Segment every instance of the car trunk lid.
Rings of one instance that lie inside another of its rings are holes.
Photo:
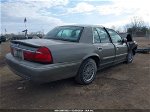
[[[63,42],[59,41],[44,39],[31,39],[29,40],[15,40],[11,42],[11,52],[14,57],[24,60],[37,62],[44,63],[52,63],[52,61],[53,61],[51,52],[49,48],[49,46],[54,45],[63,44]]]
[[[14,40],[11,42],[12,44],[21,45],[33,47],[37,48],[35,47],[46,46],[59,44],[63,44],[65,42],[55,40],[45,39],[30,39],[26,40]]]

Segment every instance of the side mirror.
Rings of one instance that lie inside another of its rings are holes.
[[[122,41],[122,43],[127,43],[127,39],[125,38],[123,38]]]

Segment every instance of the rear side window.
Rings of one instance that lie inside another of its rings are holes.
[[[78,41],[81,35],[83,28],[84,27],[70,26],[61,26],[63,27],[59,27],[55,28],[49,32],[47,34],[45,37],[45,38],[50,39],[62,40],[71,41]]]
[[[110,40],[108,35],[106,31],[102,28],[96,28],[98,32],[100,39],[101,43],[110,43]]]
[[[100,28],[94,28],[93,31],[94,43],[110,43],[110,41],[109,37],[107,33],[104,29]]]
[[[118,43],[122,42],[122,40],[121,36],[118,35],[120,34],[118,34],[114,31],[110,29],[107,29],[108,33],[109,33],[113,43]]]
[[[93,30],[94,43],[100,43],[100,40],[98,32],[95,27]]]

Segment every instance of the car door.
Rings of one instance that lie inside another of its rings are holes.
[[[109,29],[107,29],[108,32],[114,45],[115,45],[116,55],[115,62],[120,62],[126,59],[127,54],[128,50],[127,48],[127,44],[122,42],[122,40],[121,36],[118,36],[120,35],[113,30]]]
[[[98,28],[93,28],[94,46],[95,46],[97,50],[96,51],[98,55],[99,53],[100,59],[101,62],[100,63],[101,68],[108,66],[112,64],[115,58],[115,50],[114,46],[111,42],[109,36],[105,30],[106,29],[100,28],[96,27]]]

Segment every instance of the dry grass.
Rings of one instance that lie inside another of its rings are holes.
[[[132,38],[138,43],[138,47],[141,48],[146,47],[150,47],[150,38],[138,37],[134,37],[136,38]]]
[[[10,42],[4,42],[0,44],[0,66],[1,66],[5,64],[5,56],[9,51],[10,53]]]

